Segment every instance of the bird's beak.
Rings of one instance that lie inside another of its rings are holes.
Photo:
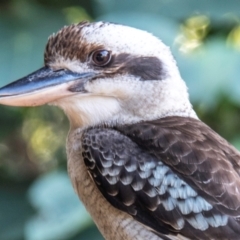
[[[68,70],[61,70],[55,71],[48,67],[44,67],[26,76],[1,88],[0,89],[0,104],[15,106],[36,106],[41,105],[52,102],[60,98],[66,97],[75,93],[69,90],[77,81],[80,85],[93,78],[95,74],[90,72],[82,73],[78,73],[72,72]]]

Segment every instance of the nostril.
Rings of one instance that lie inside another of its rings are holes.
[[[58,69],[52,71],[55,72],[66,71],[66,69],[65,69],[61,68],[63,69]]]

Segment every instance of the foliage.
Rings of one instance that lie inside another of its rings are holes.
[[[226,0],[203,0],[199,1],[185,0],[178,1],[170,0],[133,0],[129,1],[103,0],[64,0],[60,1],[48,0],[0,0],[0,84],[4,85],[39,68],[43,63],[43,51],[48,36],[59,29],[64,25],[84,20],[102,20],[116,22],[147,30],[159,37],[172,48],[173,53],[176,58],[182,75],[188,85],[191,99],[200,118],[240,149],[240,86],[239,82],[240,74],[240,7],[240,1],[229,1],[226,6]],[[0,106],[0,213],[0,240],[39,239],[43,240],[52,239],[72,239],[102,239],[95,227],[89,221],[89,217],[73,195],[70,184],[65,175],[66,169],[65,139],[68,129],[68,122],[61,110],[45,106],[36,108],[17,108]],[[33,235],[32,229],[46,233],[45,235]],[[43,219],[47,219],[45,225]],[[62,226],[56,227],[58,223]]]

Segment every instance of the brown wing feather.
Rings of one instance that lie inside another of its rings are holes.
[[[238,151],[226,141],[205,124],[197,119],[181,117],[167,117],[162,119],[125,126],[117,129],[129,137],[140,146],[163,161],[167,165],[176,173],[189,184],[201,195],[216,206],[220,210],[225,213],[234,216],[240,216],[240,155]]]

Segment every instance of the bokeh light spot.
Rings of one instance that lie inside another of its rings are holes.
[[[180,27],[181,32],[179,36],[178,36],[176,40],[177,42],[180,46],[180,51],[187,53],[192,51],[202,45],[204,39],[207,35],[209,28],[210,24],[210,20],[207,16],[203,15],[198,15],[189,18],[185,20],[185,21]]]

